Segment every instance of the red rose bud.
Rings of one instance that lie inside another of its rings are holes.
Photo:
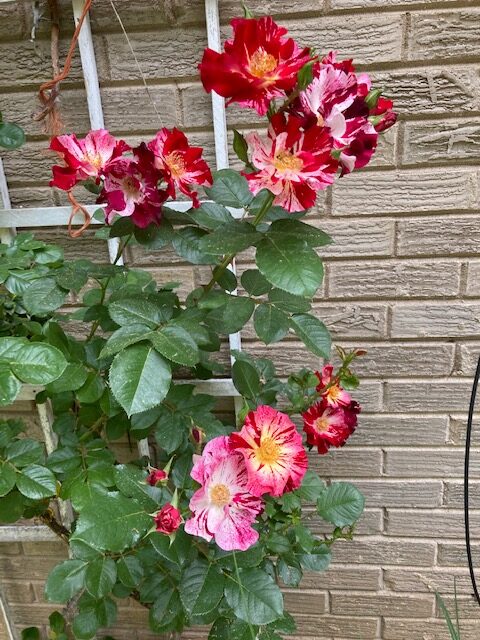
[[[193,440],[198,444],[202,444],[204,442],[205,438],[205,432],[198,427],[193,427],[191,432]]]
[[[390,128],[396,123],[397,119],[397,114],[390,111],[383,116],[378,123],[374,125],[376,132],[382,132]]]
[[[157,486],[157,485],[165,482],[168,478],[168,474],[164,470],[158,469],[152,469],[146,479],[147,483],[152,486]]]
[[[157,531],[166,535],[172,535],[177,530],[181,523],[181,514],[172,504],[166,503],[159,512],[155,515],[154,519],[156,531]]]

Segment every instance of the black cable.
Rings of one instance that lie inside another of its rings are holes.
[[[480,358],[479,356],[474,380],[472,388],[467,425],[465,452],[464,479],[464,507],[465,529],[465,538],[467,555],[470,575],[475,597],[480,606],[480,596],[476,581],[472,555],[470,536],[469,498],[469,472],[470,456],[471,440],[473,424],[473,416],[475,407],[475,403],[480,377]]]

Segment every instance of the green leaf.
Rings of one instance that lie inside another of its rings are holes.
[[[303,90],[312,82],[313,78],[313,67],[316,61],[315,60],[311,60],[302,67],[298,73],[297,80],[298,89]]]
[[[187,261],[192,264],[216,264],[218,260],[217,256],[210,255],[200,249],[200,241],[208,232],[196,227],[188,226],[177,231],[172,243],[173,246],[178,255]]]
[[[87,372],[84,366],[79,363],[68,363],[65,369],[60,377],[47,385],[47,391],[56,394],[68,391],[74,391],[83,386],[87,378]]]
[[[188,214],[191,219],[202,227],[214,231],[221,225],[230,223],[234,221],[234,219],[230,212],[222,205],[212,202],[204,202],[199,208],[194,210]]]
[[[80,403],[89,404],[96,403],[102,396],[105,389],[105,385],[103,380],[97,372],[90,372],[84,384],[76,393],[77,398]]]
[[[229,253],[237,253],[255,244],[262,236],[249,222],[237,220],[225,225],[221,225],[217,230],[205,236],[200,240],[199,245],[200,249],[206,253],[217,255],[223,255]]]
[[[41,443],[35,440],[25,438],[12,442],[7,448],[5,454],[8,461],[17,468],[19,468],[36,463],[43,462],[44,458],[44,449]]]
[[[47,384],[59,378],[67,367],[67,362],[61,351],[49,344],[36,342],[25,344],[15,355],[15,359],[10,361],[10,366],[12,371],[21,381],[32,384]]]
[[[302,481],[301,487],[295,492],[302,500],[310,502],[316,502],[320,494],[325,489],[325,483],[320,479],[316,473],[308,469]]]
[[[13,150],[18,148],[24,144],[26,140],[25,134],[22,128],[17,125],[12,123],[0,122],[0,146],[8,150]]]
[[[269,292],[272,288],[272,286],[260,272],[256,269],[248,269],[241,275],[241,283],[245,290],[252,296],[259,296]]]
[[[269,292],[268,296],[269,302],[279,309],[288,313],[302,313],[307,312],[311,309],[311,305],[308,299],[275,288]]]
[[[152,630],[160,632],[167,625],[171,624],[177,615],[182,612],[182,607],[179,596],[178,591],[172,586],[170,582],[164,582],[159,585],[156,598],[150,610],[149,620]]]
[[[64,632],[66,623],[64,618],[58,611],[54,611],[49,617],[49,625],[52,631],[58,634]],[[57,638],[53,640],[58,640]]]
[[[114,472],[114,477],[116,486],[123,495],[129,498],[133,498],[136,502],[143,506],[146,511],[152,512],[158,509],[158,505],[155,496],[158,498],[161,493],[158,488],[154,488],[146,483],[146,472],[131,464],[115,465]]]
[[[218,203],[228,207],[241,208],[248,206],[253,197],[248,187],[247,180],[236,171],[229,169],[223,169],[214,173],[214,182],[213,186],[205,189],[208,197]]]
[[[254,366],[247,362],[242,360],[236,360],[232,367],[232,377],[234,385],[241,395],[253,400],[255,400],[261,390],[260,378],[258,373]]]
[[[63,265],[61,269],[56,270],[55,279],[58,285],[64,289],[71,290],[78,292],[85,286],[88,280],[88,271],[84,269],[76,262],[72,262]]]
[[[183,605],[190,616],[199,616],[207,614],[215,608],[223,597],[223,592],[225,579],[223,573],[213,564],[209,564],[202,560],[197,560],[188,566],[183,575],[180,585],[180,596]]]
[[[260,271],[271,284],[290,293],[301,296],[312,297],[322,283],[324,270],[322,262],[315,251],[302,242],[288,238],[266,238],[257,245],[256,264]]]
[[[100,358],[106,358],[116,354],[129,346],[145,339],[151,328],[145,324],[134,324],[122,326],[111,334],[106,343],[99,354]]]
[[[0,406],[6,406],[12,404],[15,400],[22,386],[20,381],[8,370],[2,367],[0,369]]]
[[[157,406],[165,397],[171,384],[171,370],[167,361],[148,345],[138,344],[127,348],[116,356],[112,363],[109,376],[111,389],[115,397],[129,416]]]
[[[304,569],[318,572],[327,570],[331,561],[331,553],[328,546],[324,544],[322,544],[310,553],[296,555]]]
[[[313,316],[309,314],[296,314],[291,316],[290,321],[291,326],[296,334],[304,343],[307,348],[315,355],[329,359],[331,348],[331,339],[330,334],[324,323]]]
[[[35,261],[40,264],[54,264],[63,260],[64,254],[62,247],[54,245],[49,245],[35,252]]]
[[[288,333],[289,327],[289,320],[288,316],[278,309],[269,304],[263,303],[257,306],[254,315],[254,328],[259,338],[267,345],[280,340]]]
[[[0,496],[4,496],[10,492],[15,485],[16,479],[16,473],[14,467],[9,463],[4,461],[0,461]]]
[[[77,593],[84,587],[85,574],[87,564],[81,560],[76,559],[72,560],[67,560],[55,567],[49,574],[45,587],[45,594],[48,601],[53,602],[66,603]]]
[[[30,627],[23,629],[21,633],[21,640],[41,640],[40,632],[38,628],[36,627]]]
[[[130,327],[133,325],[145,325],[152,329],[154,329],[166,319],[163,311],[161,307],[146,299],[139,297],[126,298],[113,302],[108,307],[108,311],[110,316],[118,325]]]
[[[336,482],[327,487],[320,495],[317,501],[317,511],[322,518],[338,527],[351,526],[357,521],[363,512],[365,500],[361,493],[352,484],[344,482]]]
[[[277,570],[281,579],[286,586],[294,587],[298,587],[302,578],[303,574],[300,563],[293,558],[287,557],[289,558],[279,558],[277,565]]]
[[[23,295],[23,305],[27,311],[32,315],[45,316],[54,311],[63,305],[66,297],[67,292],[59,287],[54,278],[42,278],[33,282],[25,291]]]
[[[118,578],[126,587],[133,588],[137,587],[143,578],[144,572],[142,565],[136,556],[131,555],[129,556],[124,556],[117,561],[117,570]]]
[[[206,319],[206,324],[218,333],[230,334],[242,329],[253,313],[255,306],[254,302],[249,298],[231,295],[225,297],[224,304],[212,310],[208,315]]]
[[[233,149],[239,159],[246,164],[250,163],[249,162],[248,153],[248,146],[245,137],[238,131],[235,128],[233,132],[234,134]]]
[[[148,337],[156,350],[165,357],[176,363],[187,366],[194,366],[199,360],[199,353],[197,345],[188,332],[183,327],[172,324],[166,326],[155,332],[151,332]]]
[[[0,523],[6,524],[15,522],[22,517],[24,511],[25,499],[18,491],[14,490],[9,493],[3,498],[0,499]]]
[[[32,464],[23,469],[21,473],[17,476],[17,486],[19,491],[28,498],[36,500],[50,497],[56,495],[56,481],[52,472],[45,467],[38,465]]]
[[[170,221],[164,218],[159,226],[152,224],[143,229],[136,227],[134,232],[135,234],[135,238],[138,243],[150,249],[154,250],[163,248],[165,245],[169,244],[174,236],[174,230]]]
[[[117,571],[115,561],[111,558],[103,556],[100,558],[90,563],[87,568],[85,576],[85,586],[90,595],[96,598],[102,598],[110,593],[116,581]]]
[[[91,501],[83,509],[78,519],[75,531],[71,537],[71,541],[79,541],[101,551],[121,552],[126,548],[135,545],[152,525],[152,519],[136,501],[117,492],[109,492],[104,495],[97,493]]]
[[[435,594],[436,600],[438,607],[444,618],[446,622],[448,630],[452,640],[461,640],[460,631],[459,627],[455,626],[450,614],[441,595],[436,591]]]
[[[282,593],[269,574],[257,568],[239,570],[240,584],[232,577],[227,580],[225,587],[225,598],[237,617],[251,624],[262,625],[270,623],[283,615],[283,598]]]
[[[287,236],[289,242],[294,240],[305,242],[308,246],[312,247],[324,246],[332,243],[331,237],[321,230],[313,226],[297,220],[289,219],[285,219],[276,221],[272,223],[269,230],[265,236],[276,239],[280,241]]]

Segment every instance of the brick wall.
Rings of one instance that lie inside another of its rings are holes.
[[[307,577],[301,591],[287,595],[288,605],[300,624],[297,639],[340,640],[442,640],[448,637],[434,604],[431,588],[438,588],[452,605],[453,577],[457,577],[464,640],[480,638],[480,611],[471,598],[462,539],[462,457],[470,384],[480,347],[480,218],[478,214],[478,160],[480,156],[479,100],[480,4],[461,0],[250,0],[251,9],[270,11],[298,38],[323,50],[336,47],[342,55],[354,57],[395,100],[401,123],[387,134],[371,168],[344,179],[324,197],[314,217],[335,239],[336,244],[323,251],[327,262],[325,285],[314,306],[342,345],[366,348],[369,354],[358,363],[363,382],[360,393],[364,409],[358,431],[347,448],[315,461],[315,467],[326,477],[354,480],[367,497],[367,510],[354,541],[337,545],[334,566],[324,575]],[[116,0],[165,126],[180,125],[213,156],[210,105],[198,82],[195,66],[206,42],[202,0]],[[3,156],[14,206],[60,204],[61,197],[46,187],[50,160],[42,153],[47,140],[29,114],[36,109],[34,92],[40,79],[49,77],[48,22],[41,20],[34,45],[30,40],[30,1],[0,4],[0,107],[5,117],[19,120],[31,135],[25,149]],[[159,126],[108,1],[97,0],[91,13],[107,127],[131,141],[150,134]],[[0,547],[0,574],[16,627],[45,623],[48,610],[42,599],[42,583],[49,568],[64,551],[59,543],[24,543]],[[85,132],[89,126],[78,58],[69,80],[62,85],[62,109],[67,128]],[[472,533],[480,567],[480,450],[473,452]],[[293,339],[272,349],[281,370],[305,364],[305,353]],[[152,269],[159,280],[168,280],[168,256],[145,256],[135,251],[130,260]],[[117,638],[134,638],[142,615],[132,607],[122,610]],[[74,246],[56,229],[44,235],[61,240],[70,254],[101,254],[88,238]],[[228,123],[242,129],[256,125],[252,115],[232,108]],[[173,267],[189,286],[201,278],[202,269],[191,270],[177,259]],[[69,2],[62,0],[63,50],[71,32]],[[224,26],[239,8],[236,0],[220,0]],[[245,348],[264,354],[266,347],[257,344],[248,327],[244,336]],[[252,256],[246,255],[239,267],[247,267]],[[203,631],[184,638],[206,638]]]

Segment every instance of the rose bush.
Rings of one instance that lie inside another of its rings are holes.
[[[182,131],[165,129],[133,149],[104,130],[92,131],[82,140],[73,134],[54,137],[49,148],[62,158],[53,168],[52,185],[67,192],[76,209],[83,208],[71,191],[80,185],[95,193],[101,206],[94,216],[105,223],[96,236],[120,239],[116,263],[102,266],[85,259],[65,262],[61,248],[41,242],[28,233],[18,234],[10,246],[1,245],[0,403],[13,403],[23,382],[43,386],[36,403],[51,403],[56,446],[46,454],[43,444],[23,434],[24,426],[16,420],[2,421],[0,435],[0,521],[11,522],[37,516],[69,545],[70,557],[51,571],[45,593],[51,602],[70,603],[67,619],[56,613],[49,620],[54,637],[87,639],[115,622],[118,598],[132,597],[147,608],[153,632],[179,632],[189,625],[210,625],[209,639],[276,639],[295,630],[294,620],[284,610],[280,585],[298,586],[304,571],[326,570],[334,541],[351,537],[365,501],[350,483],[325,483],[309,466],[317,455],[344,445],[355,430],[360,407],[349,393],[359,385],[351,366],[361,352],[337,349],[338,363],[278,378],[273,361],[236,352],[231,376],[243,403],[235,425],[215,415],[216,398],[196,391],[194,380],[225,374],[216,356],[226,335],[241,330],[252,317],[257,338],[269,345],[293,332],[315,356],[329,361],[332,347],[327,328],[311,311],[311,301],[323,279],[322,261],[315,249],[331,242],[327,234],[301,220],[314,204],[318,192],[371,159],[380,133],[396,122],[391,102],[381,96],[365,74],[357,75],[351,61],[338,61],[334,51],[322,58],[288,38],[286,30],[269,18],[237,18],[223,54],[206,49],[199,69],[205,88],[268,118],[267,133],[235,134],[234,148],[245,169],[211,172],[199,148],[191,146]],[[134,243],[154,252],[170,246],[184,261],[211,269],[210,279],[181,299],[176,282],[157,284],[148,272],[116,264],[124,249]],[[150,456],[119,461],[114,442],[126,438],[131,442],[150,438]],[[237,277],[228,267],[237,254],[254,247],[256,266],[241,273],[242,295],[236,295]],[[331,534],[317,536],[308,524],[318,516],[331,525]],[[52,499],[62,500],[60,512],[68,516],[64,501],[71,501],[72,517],[61,523]],[[179,194],[192,202],[180,212],[167,204]],[[63,305],[74,296],[75,310]],[[25,637],[37,637],[31,628]]]

